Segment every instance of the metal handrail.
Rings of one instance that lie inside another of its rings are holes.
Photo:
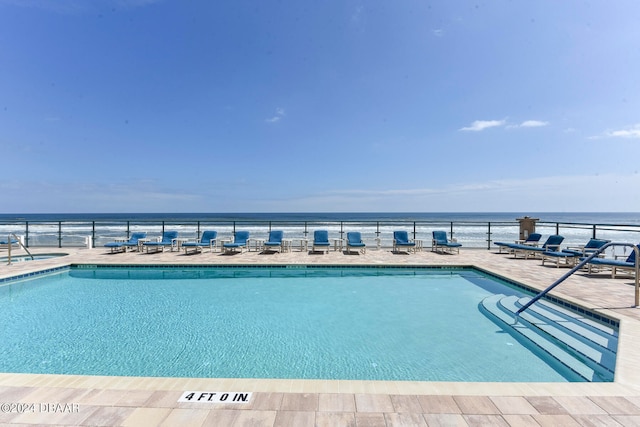
[[[35,260],[33,256],[18,237],[17,235],[13,233],[9,233],[7,241],[8,243],[8,261],[7,265],[11,265],[11,251],[13,243],[11,239],[12,235],[20,246],[26,251],[31,258],[33,260]]]
[[[613,246],[628,246],[634,248],[635,252],[635,300],[634,307],[638,307],[640,304],[640,276],[639,272],[640,266],[640,251],[637,244],[621,243],[609,242],[596,250],[561,277],[545,289],[539,293],[515,313],[515,324],[517,324],[520,314],[573,274],[587,264],[595,257],[602,253],[606,248]]]

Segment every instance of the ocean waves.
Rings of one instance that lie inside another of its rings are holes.
[[[151,238],[160,237],[164,230],[175,230],[181,238],[196,240],[204,230],[217,230],[219,238],[231,238],[236,231],[248,231],[253,238],[266,239],[270,230],[283,230],[286,239],[312,239],[314,230],[327,230],[331,239],[345,238],[348,231],[360,231],[364,241],[369,247],[391,247],[394,230],[406,230],[412,238],[422,240],[425,247],[430,245],[432,231],[443,230],[467,248],[491,248],[496,241],[516,241],[519,237],[519,223],[516,218],[524,216],[516,213],[438,213],[422,214],[400,213],[387,214],[363,213],[333,213],[313,214],[292,213],[284,214],[70,214],[14,216],[0,215],[0,238],[12,233],[25,237],[29,246],[63,247],[84,246],[90,237],[96,247],[119,238],[125,238],[133,232],[144,231]],[[598,222],[577,222],[588,214],[559,214],[564,221],[556,221],[540,218],[535,229],[544,236],[561,233],[565,238],[564,244],[575,246],[582,245],[592,237],[621,242],[637,243],[640,239],[640,226],[635,219],[636,214],[599,214],[589,213],[588,218]]]

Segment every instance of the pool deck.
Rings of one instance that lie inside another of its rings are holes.
[[[470,383],[379,381],[224,379],[110,377],[0,373],[0,425],[147,426],[395,426],[640,426],[640,308],[634,308],[634,283],[632,279],[611,279],[607,272],[592,277],[578,271],[551,294],[621,321],[615,383]],[[355,255],[332,251],[327,254],[311,254],[295,250],[288,253],[268,254],[249,252],[233,255],[206,252],[188,256],[178,252],[107,254],[103,249],[37,248],[33,253],[68,252],[66,257],[0,266],[0,278],[73,263],[94,264],[243,264],[439,265],[474,266],[542,290],[568,270],[542,264],[539,260],[513,259],[510,255],[479,249],[461,249],[459,255],[436,254],[427,250],[408,255],[392,253],[388,248]],[[249,403],[177,403],[184,391],[253,392]]]

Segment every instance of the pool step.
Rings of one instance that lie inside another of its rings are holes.
[[[609,347],[612,340],[588,327],[583,324],[581,319],[564,316],[534,304],[526,311],[520,314],[520,319],[524,319],[532,326],[547,334],[564,345],[566,349],[589,365],[594,365],[594,369],[604,368],[613,374],[615,367],[615,348],[617,348],[617,338],[612,339],[616,344],[613,350]],[[499,302],[508,311],[515,313],[527,300],[523,303],[516,297],[506,297]]]
[[[590,382],[613,381],[618,336],[616,331],[563,308],[544,301],[538,301],[520,315],[518,323],[514,324],[516,311],[531,299],[497,294],[484,299],[480,306],[491,318],[517,337],[535,346],[538,351],[543,351],[557,362]]]
[[[544,319],[554,322],[560,327],[564,328],[569,334],[575,334],[580,338],[586,339],[590,342],[611,351],[614,355],[617,350],[618,342],[618,331],[611,327],[604,325],[577,313],[547,301],[539,300],[526,311]],[[531,299],[530,297],[524,297],[517,300],[518,309],[528,303]],[[616,366],[613,364],[612,369]]]

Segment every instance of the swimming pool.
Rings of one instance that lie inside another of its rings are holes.
[[[478,304],[492,294],[525,295],[524,291],[478,270],[467,268],[388,268],[283,266],[277,267],[217,266],[131,267],[77,266],[39,278],[9,282],[0,288],[0,321],[5,326],[0,333],[0,372],[16,372],[99,375],[234,378],[278,378],[439,381],[487,381],[550,382],[581,381],[579,377],[524,346],[480,312]]]

